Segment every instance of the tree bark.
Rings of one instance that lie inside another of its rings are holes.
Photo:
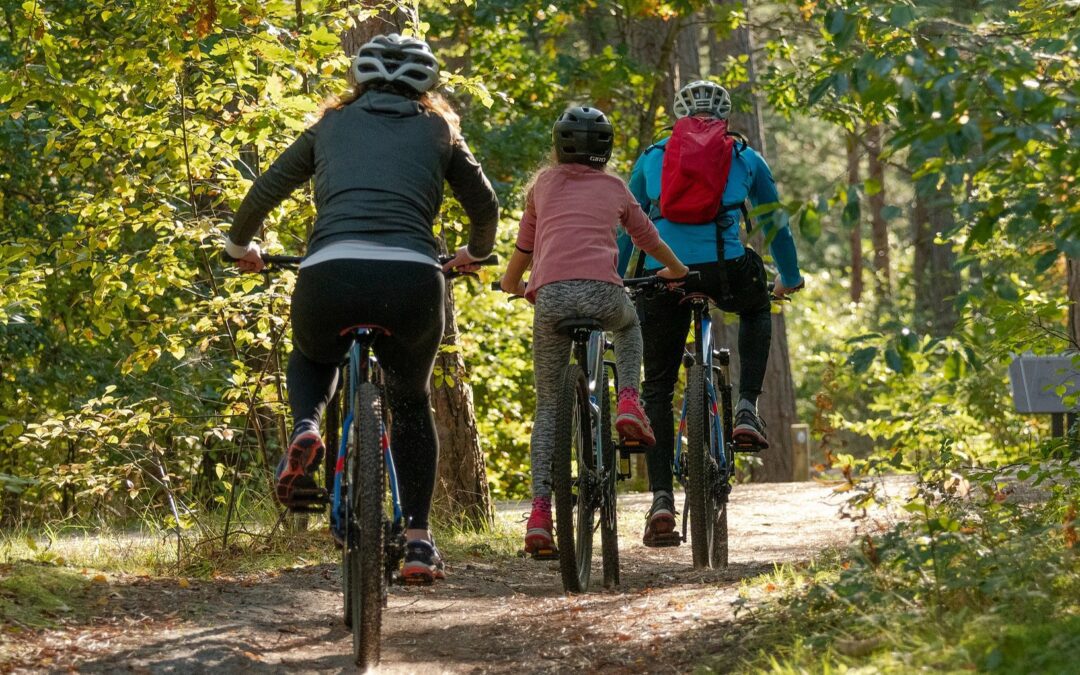
[[[770,448],[760,454],[762,465],[751,470],[752,480],[756,482],[780,482],[793,480],[793,446],[790,431],[791,424],[796,421],[795,404],[795,392],[791,369],[784,314],[775,312],[772,316],[772,340],[762,395],[758,402],[759,413],[769,426],[767,430]],[[750,55],[747,63],[749,82],[737,88],[733,94],[732,128],[743,133],[761,154],[765,155],[765,132],[760,104],[755,93],[756,79],[752,47],[753,36],[746,22],[726,40],[718,41],[710,34],[710,74],[714,75],[729,56]],[[732,380],[737,383],[740,369],[738,365],[737,331],[729,326],[723,329],[718,345],[727,346],[732,352]],[[741,10],[749,16],[749,4],[744,1],[736,4],[741,6]],[[762,248],[762,238],[759,232],[754,238],[756,248]],[[745,102],[745,107],[733,105],[739,97]]]
[[[675,86],[680,88],[693,81],[701,79],[701,62],[700,57],[701,35],[701,27],[696,13],[688,16],[686,24],[679,32],[676,49],[677,55],[678,76]]]
[[[436,359],[433,398],[440,452],[433,508],[438,517],[460,524],[476,527],[487,527],[493,523],[493,513],[485,467],[485,458],[476,425],[471,385],[468,380],[463,357],[458,349],[441,350]],[[442,344],[451,347],[459,345],[453,289],[449,283],[446,304],[446,327]]]
[[[891,297],[891,277],[888,226],[883,214],[886,198],[884,164],[880,161],[881,139],[881,125],[875,124],[867,129],[868,176],[878,185],[878,192],[868,197],[871,215],[872,231],[872,241],[874,249],[874,259],[875,285],[879,301],[886,300]]]
[[[767,154],[767,145],[762,121],[763,117],[760,100],[754,88],[756,81],[756,65],[753,57],[754,51],[753,35],[749,28],[749,3],[745,0],[713,6],[711,19],[718,21],[721,15],[740,10],[746,18],[741,26],[733,31],[723,39],[719,39],[714,30],[708,30],[709,54],[709,76],[714,79],[718,79],[725,68],[728,56],[735,57],[745,54],[750,56],[746,64],[748,81],[737,86],[730,92],[732,96],[732,110],[729,116],[730,128],[745,135],[751,145],[763,155]]]
[[[649,97],[639,112],[636,151],[640,153],[653,142],[656,129],[657,115],[661,106],[669,108],[674,97],[675,46],[682,20],[676,18],[666,20],[655,17],[630,18],[626,24],[625,35],[633,60],[651,70],[653,74]]]
[[[917,325],[935,337],[947,336],[955,326],[957,318],[953,300],[959,291],[959,276],[954,266],[956,257],[949,243],[935,244],[937,234],[950,231],[954,224],[952,196],[949,187],[923,183],[916,185],[915,206],[913,210],[913,223],[915,251],[913,270],[915,277],[915,313]]]
[[[850,237],[851,263],[850,288],[850,296],[853,303],[860,303],[864,289],[861,220],[861,216],[852,223]],[[849,189],[860,182],[860,166],[858,150],[857,135],[848,131],[846,141],[848,198],[858,198],[856,191]]]
[[[1067,262],[1067,291],[1069,303],[1068,320],[1068,333],[1074,349],[1080,349],[1080,309],[1078,305],[1080,301],[1080,260],[1069,258]]]

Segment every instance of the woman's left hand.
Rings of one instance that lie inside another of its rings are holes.
[[[239,269],[244,272],[260,272],[265,266],[262,256],[260,247],[253,242],[249,244],[248,249],[242,257],[236,259],[236,264]]]

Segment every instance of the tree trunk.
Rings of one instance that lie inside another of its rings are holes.
[[[473,404],[472,390],[467,377],[464,360],[458,349],[441,350],[436,359],[433,398],[440,452],[433,508],[439,517],[461,524],[477,527],[487,527],[493,523],[493,514],[485,467],[485,457],[479,441]],[[449,283],[446,304],[446,327],[442,343],[444,347],[458,345],[453,288]]]
[[[678,72],[676,87],[681,87],[693,81],[701,79],[701,62],[700,57],[701,35],[701,27],[696,14],[692,14],[687,17],[686,25],[680,30],[676,47]]]
[[[851,226],[850,240],[851,260],[850,295],[852,302],[860,303],[864,287],[863,282],[863,264],[861,222],[861,217],[855,219]],[[856,190],[850,189],[860,183],[860,170],[857,137],[853,132],[848,132],[846,139],[848,199],[858,198]]]
[[[1078,305],[1080,301],[1080,261],[1069,258],[1067,262],[1067,291],[1069,303],[1068,320],[1068,333],[1073,349],[1080,349],[1080,309]]]
[[[681,23],[679,18],[669,19],[646,17],[628,19],[625,29],[625,36],[633,60],[653,72],[649,96],[639,111],[636,152],[640,153],[653,142],[656,131],[657,115],[661,107],[670,108],[674,95],[675,46]]]
[[[889,239],[887,223],[883,215],[886,197],[884,166],[880,160],[881,140],[881,125],[875,124],[867,129],[868,168],[869,178],[876,182],[878,191],[868,197],[871,215],[872,231],[872,241],[874,249],[874,261],[875,285],[879,303],[891,297],[891,277],[889,247]]]
[[[712,20],[719,21],[721,16],[734,11],[741,11],[745,18],[744,22],[722,40],[717,37],[715,30],[708,30],[709,56],[709,75],[714,81],[721,78],[729,56],[736,58],[742,54],[753,55],[754,51],[753,35],[749,29],[749,3],[745,0],[730,3],[715,5],[712,10]],[[730,128],[745,135],[751,146],[763,155],[767,154],[767,145],[762,121],[763,117],[760,100],[753,86],[756,81],[756,66],[754,58],[749,58],[746,64],[748,81],[737,86],[730,92],[732,96],[732,111],[729,116]]]
[[[791,424],[796,421],[794,389],[784,315],[773,313],[773,335],[762,395],[758,402],[759,413],[768,424],[769,449],[761,453],[763,465],[754,467],[751,478],[756,482],[779,482],[793,480],[793,446],[790,431]],[[728,56],[751,55],[747,63],[749,82],[735,89],[733,96],[732,128],[743,133],[761,154],[765,155],[765,132],[760,104],[755,93],[756,75],[752,49],[753,37],[746,22],[726,40],[718,41],[710,33],[710,74],[715,76]],[[732,380],[737,384],[740,369],[738,365],[737,331],[727,326],[720,344],[729,348],[732,353]],[[746,1],[736,4],[741,6],[741,10],[749,16],[749,5]],[[756,248],[761,249],[762,241],[760,231],[754,238]],[[745,106],[735,105],[740,97]]]
[[[959,291],[959,275],[954,268],[955,255],[949,243],[936,244],[934,240],[939,233],[950,231],[954,224],[952,198],[949,187],[921,183],[916,185],[915,206],[913,210],[913,224],[915,251],[913,270],[915,278],[915,308],[916,324],[934,337],[942,337],[950,333],[955,326],[957,318],[953,300]]]

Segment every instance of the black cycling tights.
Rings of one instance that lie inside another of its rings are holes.
[[[288,366],[287,379],[290,405],[294,416],[294,433],[317,428],[337,384],[338,366],[344,359],[351,343],[344,329],[359,324],[374,324],[390,331],[376,340],[374,350],[385,377],[385,393],[392,418],[391,443],[407,526],[426,529],[436,475],[438,444],[430,401],[430,383],[434,362],[443,333],[445,279],[437,266],[411,262],[342,259],[323,262],[300,271],[292,301],[293,349]]]

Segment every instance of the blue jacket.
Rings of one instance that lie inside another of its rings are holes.
[[[718,261],[717,228],[714,224],[677,224],[662,218],[659,213],[663,148],[669,139],[663,139],[645,151],[636,162],[629,183],[630,191],[656,225],[662,238],[685,265]],[[771,171],[762,157],[750,147],[736,141],[723,203],[735,205],[730,214],[734,224],[722,230],[724,259],[733,259],[745,254],[745,249],[739,238],[741,218],[738,206],[748,198],[753,207],[779,202],[779,198]],[[782,283],[790,289],[802,282],[794,241],[785,217],[771,240],[770,251],[779,270]],[[619,272],[624,275],[633,247],[630,238],[624,234],[619,237]],[[775,212],[770,212],[757,218],[757,224],[762,227],[767,238],[776,226]],[[645,263],[646,269],[655,270],[663,266],[649,255]]]

